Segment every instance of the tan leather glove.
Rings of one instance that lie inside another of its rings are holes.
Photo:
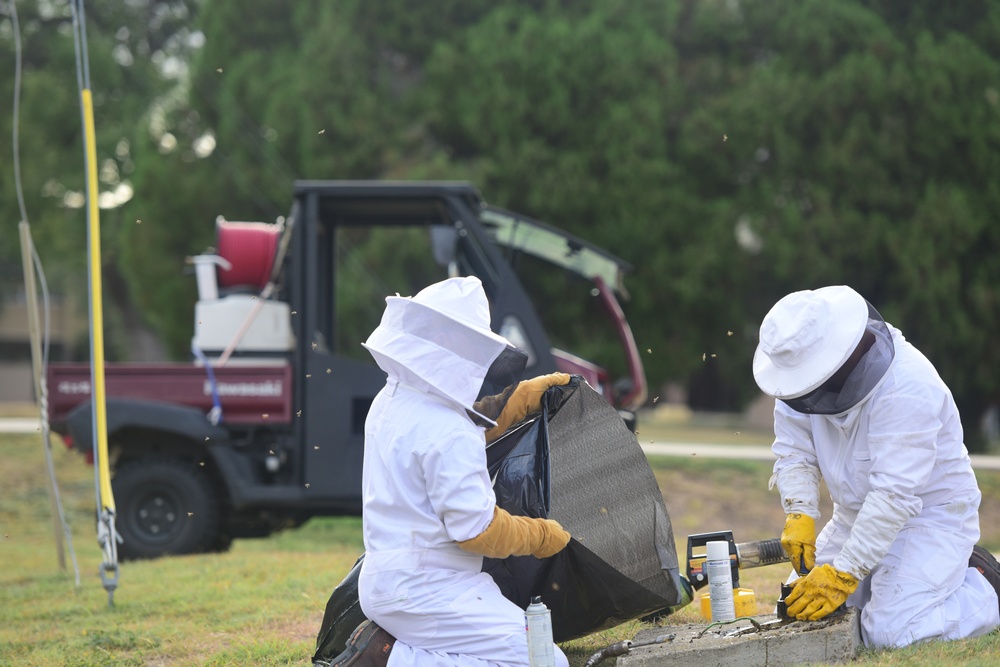
[[[560,524],[554,520],[514,516],[501,508],[495,507],[493,519],[488,527],[478,536],[458,543],[462,550],[492,558],[505,558],[512,555],[519,556],[532,555],[538,558],[547,558],[561,551],[569,542],[570,534],[562,528]]]
[[[521,381],[510,397],[496,421],[497,425],[486,431],[486,442],[489,443],[498,438],[512,425],[522,420],[528,415],[541,410],[541,397],[549,387],[565,385],[570,381],[570,375],[563,373],[554,373],[536,377],[532,379]]]
[[[473,407],[475,411],[482,415],[491,415],[500,413],[517,386],[511,385],[504,389],[501,393],[494,395],[486,396],[474,403]],[[474,422],[483,426],[489,426],[475,415],[470,413],[470,416]]]
[[[827,564],[811,570],[808,575],[793,582],[791,591],[786,597],[787,613],[796,619],[814,621],[824,618],[841,606],[857,588],[858,580],[850,574],[836,570],[832,565]]]
[[[812,570],[815,565],[815,546],[816,536],[814,519],[808,515],[799,513],[786,514],[786,522],[781,537],[782,546],[790,558],[796,572],[804,574]]]

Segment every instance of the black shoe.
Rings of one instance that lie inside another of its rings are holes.
[[[389,655],[396,639],[374,622],[366,619],[353,632],[344,651],[330,663],[330,667],[386,667]]]
[[[969,566],[977,569],[987,580],[997,593],[1000,599],[1000,564],[992,554],[981,546],[975,545],[973,549],[969,562]]]

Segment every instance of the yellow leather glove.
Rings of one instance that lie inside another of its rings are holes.
[[[541,397],[549,387],[565,385],[570,381],[570,375],[563,373],[554,373],[536,377],[532,379],[521,381],[513,392],[497,419],[497,425],[486,431],[486,442],[490,443],[498,438],[512,425],[520,421],[530,414],[541,410]]]
[[[511,515],[501,508],[495,507],[493,521],[479,536],[457,543],[464,551],[492,558],[505,558],[512,555],[519,556],[532,555],[538,558],[547,558],[561,551],[569,542],[570,534],[562,528],[560,524],[553,520]]]
[[[800,620],[816,621],[824,618],[841,606],[856,589],[859,582],[853,575],[836,570],[832,565],[826,564],[810,571],[808,575],[793,582],[791,591],[785,598],[788,615]]]
[[[795,571],[801,574],[811,571],[815,564],[815,546],[816,536],[814,519],[807,514],[793,513],[786,515],[786,522],[780,539],[783,548],[789,556]]]

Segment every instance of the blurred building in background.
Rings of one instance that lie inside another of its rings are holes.
[[[9,298],[0,303],[0,402],[33,402],[35,398],[33,382],[31,345],[26,294],[22,286],[12,292]],[[69,359],[76,341],[86,340],[87,323],[74,303],[57,295],[50,295],[49,312],[49,344],[48,357],[50,361]],[[41,312],[43,332],[45,314]]]

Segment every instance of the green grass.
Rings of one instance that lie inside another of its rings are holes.
[[[0,435],[4,463],[0,474],[0,665],[87,667],[274,666],[285,665],[308,666],[329,594],[363,550],[358,518],[312,520],[300,529],[257,540],[238,540],[228,553],[123,563],[112,609],[98,575],[101,558],[95,539],[93,511],[93,472],[78,456],[55,443],[53,456],[80,566],[81,585],[76,588],[68,556],[66,573],[58,569],[39,435]],[[739,542],[776,536],[782,521],[776,497],[766,489],[769,465],[758,462],[728,462],[659,458],[652,460],[673,522],[682,568],[687,533],[732,528]],[[1000,634],[974,640],[929,644],[898,651],[862,653],[859,665],[1000,665]],[[644,625],[637,621],[563,645],[574,667],[581,667],[591,654],[610,643],[633,637]],[[741,584],[756,591],[760,613],[769,613],[787,567],[775,566],[743,571]],[[668,623],[704,623],[694,604],[669,617]],[[984,493],[1000,494],[1000,474],[983,477]],[[995,549],[999,536],[990,534]]]

